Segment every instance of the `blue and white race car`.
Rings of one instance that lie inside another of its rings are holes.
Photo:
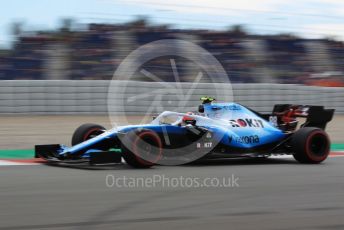
[[[203,97],[197,113],[181,113],[166,111],[157,116],[150,124],[121,126],[108,130],[98,124],[85,124],[76,129],[72,138],[72,148],[60,144],[46,145],[35,145],[35,156],[43,158],[50,162],[78,163],[85,162],[92,164],[119,163],[124,159],[130,166],[138,168],[147,168],[157,164],[168,165],[175,165],[188,163],[206,159],[212,159],[242,157],[266,157],[277,154],[286,154],[293,155],[296,160],[302,163],[320,163],[328,157],[330,150],[330,140],[325,130],[327,122],[331,121],[334,113],[334,109],[326,109],[322,106],[308,106],[302,105],[280,104],[274,106],[272,113],[268,114],[261,114],[237,103],[215,103],[214,99],[209,97]],[[305,121],[299,124],[301,117]]]

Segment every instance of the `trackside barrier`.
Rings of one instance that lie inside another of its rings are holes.
[[[118,89],[118,93],[114,93],[110,95],[112,106],[116,108],[115,112],[120,114],[124,112],[131,114],[141,114],[147,112],[147,106],[151,105],[153,98],[160,105],[151,112],[161,112],[161,110],[180,110],[181,101],[185,100],[184,110],[187,111],[197,110],[200,96],[214,96],[219,101],[230,98],[232,98],[231,87],[233,90],[234,101],[250,107],[260,112],[270,112],[274,104],[281,103],[309,104],[316,105],[324,105],[328,108],[335,108],[337,113],[344,113],[344,88],[328,87],[318,87],[298,85],[282,84],[219,84],[199,83],[195,85],[191,83],[168,83],[169,88],[164,88],[161,83],[153,82],[123,81],[119,81],[115,84]],[[0,81],[0,114],[97,114],[106,114],[108,111],[108,93],[109,81],[87,80],[82,81],[68,80],[54,80],[44,81],[16,80],[14,81]],[[157,92],[160,96],[154,96],[151,92]]]

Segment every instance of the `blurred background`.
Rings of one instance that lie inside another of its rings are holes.
[[[221,0],[209,1],[182,1],[178,0],[171,2],[153,0],[117,1],[108,0],[64,1],[47,2],[42,0],[24,1],[15,0],[3,2],[0,12],[0,80],[68,80],[110,80],[119,63],[132,51],[143,44],[162,39],[182,39],[194,42],[213,54],[223,65],[232,83],[290,83],[325,86],[344,86],[343,72],[344,68],[344,23],[344,2],[336,0],[294,1],[267,0],[257,1],[225,1]],[[169,59],[157,59],[145,64],[145,68],[166,81],[174,81]],[[188,75],[191,66],[179,61],[180,81],[192,81],[195,76]],[[136,80],[150,80],[143,77]]]
[[[0,12],[0,207],[7,207],[0,214],[0,229],[162,229],[263,229],[267,230],[286,229],[344,229],[343,215],[344,205],[344,157],[344,45],[344,0],[96,0],[1,0]],[[166,111],[188,112],[197,110],[201,96],[213,96],[220,102],[233,95],[233,101],[263,113],[270,113],[274,105],[283,103],[325,106],[336,111],[333,121],[326,128],[332,142],[331,149],[336,152],[323,165],[305,166],[287,158],[280,158],[221,161],[205,164],[174,167],[155,166],[150,170],[127,170],[126,166],[92,170],[58,167],[38,166],[34,158],[34,145],[59,143],[70,146],[72,135],[76,128],[85,123],[97,123],[109,129],[115,125],[138,124],[155,113]],[[139,73],[128,81],[109,81],[120,63],[134,50],[140,46],[161,39],[182,39],[201,46],[217,58],[224,68],[232,84],[209,84],[210,79],[204,76],[198,85],[198,67],[180,57],[163,57],[154,59],[144,64],[144,69],[164,82],[149,82],[155,80]],[[119,178],[155,179],[156,174],[172,178],[228,178],[232,175],[240,177],[238,189],[175,187],[110,188],[105,184],[107,175],[113,175]],[[175,79],[170,59],[174,59],[182,83],[172,83]],[[109,91],[113,83],[119,90]]]

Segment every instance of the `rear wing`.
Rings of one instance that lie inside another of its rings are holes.
[[[302,123],[302,127],[317,127],[323,129],[325,129],[328,122],[332,120],[335,110],[336,109],[325,109],[324,106],[303,105],[281,104],[276,104],[273,109],[272,115],[276,115],[281,114],[291,109],[296,109],[297,112],[294,115],[294,117],[303,117],[307,119],[303,125]]]

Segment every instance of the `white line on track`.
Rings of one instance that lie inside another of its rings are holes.
[[[1,161],[0,159],[0,167],[3,166],[16,166],[33,165],[40,165],[43,163],[37,162],[30,162],[30,160],[26,161],[6,160],[2,159]],[[280,155],[278,156],[274,156],[268,157],[271,159],[293,159],[293,156],[289,155]],[[337,157],[344,157],[344,151],[337,151],[335,152],[331,152],[333,153],[329,156],[332,158]],[[122,162],[124,163],[123,159]]]
[[[5,160],[0,160],[0,166],[15,166],[30,165],[40,165],[40,163],[26,162],[17,162]]]

